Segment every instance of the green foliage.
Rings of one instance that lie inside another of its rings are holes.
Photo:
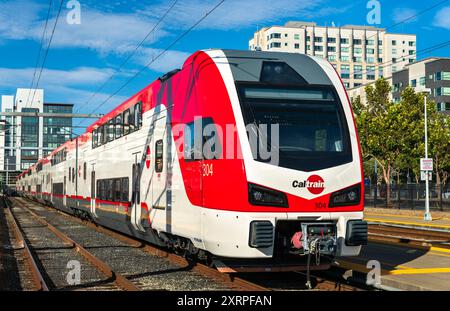
[[[408,87],[402,92],[402,100],[395,105],[389,98],[391,87],[385,79],[379,79],[374,86],[366,86],[367,101],[363,104],[360,97],[355,98],[352,103],[362,148],[363,157],[365,162],[372,160],[377,161],[382,171],[383,179],[386,184],[391,184],[391,175],[393,171],[400,172],[411,171],[415,176],[417,181],[420,176],[420,158],[424,157],[424,98],[422,94],[415,93],[414,88]],[[449,117],[437,112],[435,103],[428,102],[427,109],[429,129],[429,156],[434,158],[438,182],[447,183],[450,168],[450,142]],[[389,203],[389,192],[387,194]]]

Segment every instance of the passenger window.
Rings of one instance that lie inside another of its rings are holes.
[[[115,121],[115,138],[117,139],[122,137],[123,133],[123,127],[122,118],[122,114],[116,116]]]
[[[128,202],[129,200],[129,182],[128,178],[122,178],[122,202]]]
[[[163,170],[163,140],[159,140],[156,142],[155,151],[155,170],[157,173],[161,173]]]
[[[76,178],[75,173],[75,168],[72,168],[72,181],[74,184],[75,180],[75,176]]]
[[[123,128],[124,135],[128,135],[130,133],[130,129],[129,122],[130,113],[129,109],[125,111],[123,115],[123,119],[124,129]]]
[[[98,135],[98,140],[97,147],[103,145],[103,128],[102,126],[97,129]]]
[[[83,169],[83,179],[86,180],[87,178],[87,164],[85,161]]]
[[[121,179],[115,179],[114,182],[114,201],[116,202],[120,202],[122,198],[121,187]]]
[[[130,111],[128,123],[130,127],[130,132],[134,132],[136,130],[135,121],[135,107],[133,106],[128,110]]]
[[[97,130],[95,130],[93,131],[92,142],[92,148],[95,149],[98,145],[98,134]]]
[[[215,126],[212,118],[204,118],[202,119],[198,119],[194,122],[186,124],[184,136],[184,153],[185,161],[195,161],[204,159],[211,160],[220,158],[222,154],[222,149],[220,143],[216,126]],[[198,136],[202,137],[202,141],[196,145],[195,142],[195,137]],[[195,130],[202,129],[202,132],[196,135]],[[195,124],[198,122],[199,124],[196,128]]]
[[[112,179],[110,179],[106,181],[107,185],[107,193],[108,197],[107,200],[110,201],[114,201],[114,180]]]
[[[102,126],[103,136],[103,142],[101,143],[106,144],[108,141],[108,127],[106,124]]]
[[[114,129],[115,131],[114,124],[114,120],[110,120],[109,122],[108,120],[108,142],[110,142],[114,140]]]
[[[136,129],[140,129],[142,126],[142,103],[140,102],[135,105],[135,119],[134,121]]]

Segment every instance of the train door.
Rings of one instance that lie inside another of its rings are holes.
[[[90,194],[91,192],[90,206],[90,210],[91,214],[95,217],[99,217],[96,214],[96,181],[95,172],[94,169],[91,173],[91,189]]]
[[[134,228],[143,232],[146,230],[142,227],[141,220],[141,195],[140,191],[141,185],[140,187],[141,181],[141,165],[138,161],[138,156],[139,155],[135,154],[135,160],[132,166],[132,181],[131,204],[131,221]]]
[[[157,210],[166,211],[167,179],[167,165],[166,161],[168,161],[167,157],[166,130],[166,116],[154,121],[154,131],[152,143],[154,157],[151,180],[152,182],[152,208]]]
[[[66,192],[67,183],[66,176],[64,176],[63,192],[63,206],[67,206],[67,199],[66,195],[67,191]]]

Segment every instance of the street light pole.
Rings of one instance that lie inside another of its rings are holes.
[[[429,201],[429,171],[425,171],[425,176],[426,182],[425,180],[426,185],[425,204],[425,209],[424,220],[427,221],[432,221],[432,217],[430,212]],[[425,93],[424,96],[424,107],[425,127],[425,159],[428,159],[428,137],[427,106],[427,93]]]

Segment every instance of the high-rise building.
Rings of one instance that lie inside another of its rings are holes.
[[[315,23],[307,22],[289,22],[282,26],[274,26],[263,28],[255,33],[253,38],[249,42],[249,48],[253,50],[301,53],[324,58],[331,62],[343,80],[346,88],[353,88],[368,83],[382,77],[389,77],[394,72],[401,70],[408,64],[416,61],[416,35],[408,34],[397,34],[387,33],[385,29],[368,26],[361,26],[349,25],[338,27],[319,26]]]
[[[1,177],[2,181],[6,181],[6,171],[8,171],[8,184],[14,184],[14,178],[22,171],[35,164],[39,159],[44,157],[57,147],[72,138],[72,118],[41,117],[37,116],[10,116],[2,117],[4,123],[4,144],[0,145],[1,150],[0,155],[3,168],[1,171]],[[44,103],[44,91],[40,89],[18,89],[15,96],[2,96],[2,103],[1,112],[8,112],[39,113],[66,113],[71,114],[74,106],[70,104],[62,104]]]

